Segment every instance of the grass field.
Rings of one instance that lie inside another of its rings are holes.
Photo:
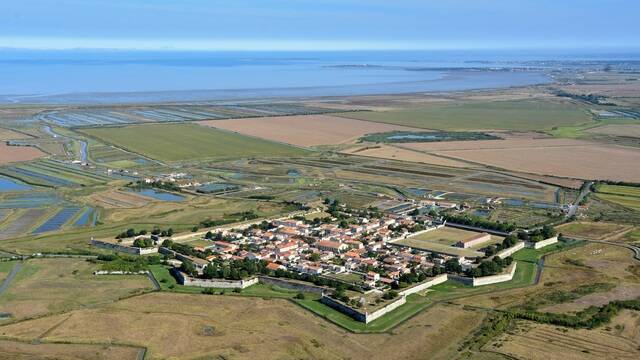
[[[563,225],[557,228],[559,232],[566,236],[572,237],[592,239],[600,240],[624,230],[629,227],[620,224],[597,222],[575,222]]]
[[[98,267],[82,259],[34,259],[26,262],[6,291],[0,297],[0,312],[7,312],[12,314],[14,319],[20,319],[54,313],[97,304],[110,302],[126,296],[151,289],[151,284],[147,276],[106,276],[98,277],[91,274]]]
[[[8,360],[31,359],[84,359],[107,360],[134,359],[138,357],[142,349],[130,346],[111,344],[79,344],[57,343],[44,343],[36,342],[0,340],[0,358]]]
[[[285,359],[360,359],[419,358],[429,353],[430,358],[447,359],[456,354],[459,337],[468,335],[485,318],[483,313],[464,310],[456,306],[438,305],[412,318],[391,333],[367,334],[355,334],[348,332],[285,300],[167,293],[161,292],[134,297],[102,308],[80,310],[61,316],[33,320],[1,327],[5,336],[16,337],[26,341],[41,337],[43,341],[61,341],[95,343],[123,343],[148,347],[147,359],[185,358],[210,358],[255,359],[257,354],[262,358]]]
[[[482,255],[482,253],[470,248],[466,249],[452,246],[459,241],[472,237],[479,233],[448,227],[430,231],[395,242],[396,244],[408,246],[429,251],[433,251],[447,254],[468,256],[473,257]],[[488,244],[499,241],[502,238],[492,236],[492,240],[474,247],[476,248],[485,246]]]
[[[597,191],[598,197],[604,200],[609,201],[633,210],[640,211],[640,187],[623,186],[613,185],[598,185]]]
[[[591,117],[583,106],[568,102],[534,100],[530,101],[521,100],[517,101],[471,101],[436,103],[423,106],[405,109],[380,112],[357,112],[341,114],[342,116],[359,119],[428,129],[449,130],[482,130],[486,129],[505,130],[541,130],[550,129],[557,126],[565,126],[584,123],[590,121]]]
[[[193,124],[172,124],[164,125],[155,124],[151,125],[139,125],[119,127],[82,129],[82,132],[105,142],[154,159],[170,162],[174,161],[200,159],[221,159],[264,156],[298,156],[306,154],[304,150],[276,143],[210,128]]]

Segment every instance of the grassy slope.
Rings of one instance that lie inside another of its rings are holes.
[[[506,101],[484,102],[473,101],[475,102],[462,102],[435,104],[413,108],[381,112],[358,112],[343,114],[342,116],[353,118],[429,129],[450,130],[497,129],[512,130],[546,130],[558,126],[566,126],[586,123],[591,121],[591,117],[581,105],[566,102],[538,101]]]
[[[173,161],[199,159],[215,159],[260,156],[293,156],[306,154],[304,150],[280,144],[205,127],[192,124],[155,124],[151,125],[140,125],[120,127],[83,129],[83,132],[109,143],[152,158],[164,161]]]

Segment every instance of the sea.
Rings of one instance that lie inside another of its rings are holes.
[[[622,61],[626,59],[639,59],[638,55],[621,52],[607,53],[588,52],[574,53],[511,51],[369,51],[313,52],[207,52],[76,50],[53,51],[0,49],[0,103],[9,104],[33,103],[74,104],[175,102],[248,99],[278,97],[307,97],[454,91],[476,89],[503,88],[552,82],[547,70],[558,64],[592,64],[600,67],[605,60]]]

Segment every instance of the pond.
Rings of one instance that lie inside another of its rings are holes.
[[[0,177],[0,192],[21,191],[28,190],[32,189],[32,187],[26,184],[13,179],[4,177]]]
[[[522,200],[518,199],[507,199],[502,202],[506,205],[513,206],[528,206],[536,208],[547,209],[553,209],[560,208],[560,206],[555,204],[551,204],[536,202],[526,202]]]
[[[131,191],[135,192],[141,195],[164,201],[170,201],[175,202],[182,201],[186,198],[183,196],[163,191],[147,188],[143,189],[132,189]]]

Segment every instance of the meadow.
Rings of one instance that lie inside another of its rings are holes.
[[[602,199],[625,207],[633,210],[640,211],[640,187],[623,186],[615,185],[598,185],[597,190],[597,196]]]
[[[599,240],[603,240],[611,236],[626,230],[628,226],[613,223],[595,222],[574,222],[557,227],[558,232],[559,232],[566,236],[571,237],[592,239]]]
[[[410,319],[391,333],[367,334],[351,334],[287,300],[192,294],[161,293],[141,295],[96,309],[77,310],[64,315],[32,320],[6,326],[0,329],[6,336],[26,341],[42,336],[41,341],[62,341],[74,343],[123,343],[146,347],[148,359],[162,359],[175,357],[200,358],[211,356],[239,359],[255,359],[256,352],[267,358],[310,358],[325,359],[354,358],[386,359],[390,358],[405,359],[415,358],[427,353],[434,359],[447,359],[456,353],[458,337],[468,335],[484,318],[484,313],[463,310],[456,306],[438,305]]]
[[[157,160],[170,162],[185,160],[224,159],[233,158],[271,156],[298,156],[306,154],[304,150],[263,140],[192,124],[150,124],[119,127],[99,128],[87,128],[79,131],[102,141]]]
[[[112,302],[120,298],[147,291],[151,288],[151,283],[146,276],[95,276],[91,273],[99,267],[83,259],[34,259],[26,262],[6,291],[0,295],[0,312],[12,313],[12,321],[26,318],[67,311],[77,308]]]
[[[302,115],[300,116],[272,117],[205,121],[200,123],[204,125],[235,132],[246,135],[253,136],[273,141],[285,143],[306,147],[321,145],[333,145],[353,141],[366,134],[399,130],[411,131],[415,129],[402,126],[371,122],[326,115]]]
[[[558,126],[579,124],[591,121],[591,117],[584,106],[571,102],[563,101],[525,100],[515,101],[463,101],[434,103],[426,105],[388,111],[356,112],[340,114],[346,117],[371,121],[428,129],[464,131],[462,130],[547,130]]]

